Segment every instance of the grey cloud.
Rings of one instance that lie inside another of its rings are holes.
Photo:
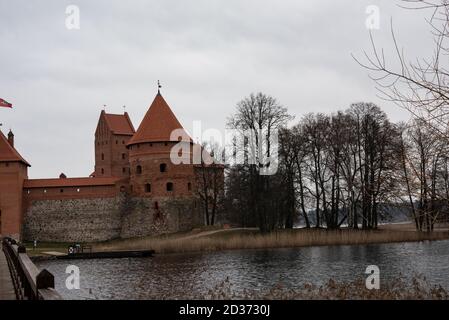
[[[380,46],[391,47],[389,20],[393,17],[401,44],[411,53],[424,56],[431,51],[429,32],[422,13],[403,10],[397,7],[398,1],[383,0],[249,1],[188,0],[184,1],[55,1],[14,1],[0,0],[0,71],[0,96],[14,103],[14,110],[0,110],[0,122],[4,123],[3,131],[12,128],[15,132],[18,149],[33,166],[30,172],[30,177],[55,177],[62,171],[71,176],[86,176],[93,169],[93,136],[101,106],[106,103],[108,112],[120,113],[125,103],[136,128],[156,93],[156,80],[161,79],[163,94],[185,127],[190,130],[194,120],[202,120],[204,127],[224,128],[225,118],[232,113],[237,101],[254,91],[263,91],[276,97],[298,120],[304,113],[316,111],[329,112],[348,107],[351,102],[363,100],[376,102],[385,109],[393,120],[407,119],[408,115],[401,109],[378,99],[366,71],[359,67],[351,57],[351,53],[361,55],[363,49],[369,49],[368,32],[364,26],[366,5],[379,5],[381,12],[381,29],[373,33]],[[64,27],[65,9],[68,4],[78,5],[81,12],[81,30],[69,31]]]

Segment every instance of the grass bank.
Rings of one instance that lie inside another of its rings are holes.
[[[442,231],[430,233],[413,231],[401,231],[392,229],[382,230],[360,230],[344,229],[340,230],[308,229],[281,230],[268,234],[261,234],[255,229],[230,229],[226,230],[216,230],[167,236],[117,240],[94,244],[94,250],[98,251],[117,250],[135,250],[152,249],[159,253],[173,253],[243,249],[260,249],[334,245],[357,245],[377,243],[412,242],[416,241],[449,239],[449,231]]]

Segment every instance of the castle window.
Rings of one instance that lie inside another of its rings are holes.
[[[47,193],[47,190],[45,189],[42,191],[45,193]]]
[[[27,190],[27,194],[30,194],[31,193],[30,190]]]
[[[116,140],[116,144],[118,144],[118,140]]]
[[[75,190],[79,193],[80,192],[80,188],[78,188]]]
[[[125,159],[126,158],[126,154],[124,153],[122,153],[122,159]]]
[[[122,173],[126,173],[126,168],[122,168]]]
[[[159,209],[158,203],[156,200],[154,203],[154,209],[157,210]]]
[[[125,142],[126,141],[122,140],[122,144],[125,144]]]
[[[166,172],[167,170],[167,165],[165,163],[161,163],[163,164],[160,164],[160,172]]]
[[[142,172],[142,168],[139,164],[136,168],[136,174],[141,174]]]
[[[145,191],[146,193],[150,193],[151,191],[151,184],[147,183],[146,185],[145,183]]]
[[[166,185],[166,190],[170,192],[173,191],[173,184],[172,182],[168,182]]]
[[[164,145],[167,146],[168,144],[169,143],[165,142]]]
[[[64,191],[64,189],[60,189],[60,193],[63,193]]]
[[[152,143],[149,144],[151,148],[153,145]]]
[[[191,184],[190,181],[187,185],[188,191],[191,191]]]
[[[104,174],[104,169],[102,167],[101,172],[101,174]]]
[[[101,156],[101,160],[104,160],[104,154],[102,152]]]

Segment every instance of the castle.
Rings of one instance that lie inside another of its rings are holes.
[[[172,134],[174,130],[188,136],[159,91],[136,132],[127,112],[120,114],[109,114],[102,110],[95,133],[95,170],[89,177],[69,178],[62,173],[59,178],[49,179],[28,179],[28,169],[30,165],[14,147],[14,134],[10,131],[6,137],[0,130],[0,234],[28,240],[69,242],[74,241],[102,241],[117,238],[125,238],[152,235],[187,230],[203,224],[202,208],[195,194],[197,171],[205,169],[191,163],[173,164],[170,158],[171,149],[179,143],[180,137],[173,138]],[[188,137],[189,151],[197,145]],[[192,153],[181,155],[191,160]]]

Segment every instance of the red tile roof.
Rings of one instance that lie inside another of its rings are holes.
[[[0,162],[21,162],[28,166],[31,166],[17,151],[14,147],[11,146],[4,134],[3,134],[0,129]]]
[[[113,185],[122,178],[112,177],[103,177],[101,178],[66,178],[60,179],[62,178],[56,179],[58,178],[52,179],[29,179],[24,181],[24,188],[30,188],[53,187],[72,187],[95,186],[102,186]]]
[[[178,141],[178,139],[170,139],[170,136],[173,130],[178,129],[184,130],[182,126],[164,99],[160,93],[158,93],[152,103],[137,131],[127,144],[130,145],[147,142],[161,142]],[[188,138],[188,134],[184,131],[185,134]]]
[[[134,127],[131,121],[127,112],[126,111],[123,115],[121,114],[110,114],[104,113],[105,119],[107,124],[110,129],[114,134],[125,135],[132,135],[136,132],[135,131]]]

